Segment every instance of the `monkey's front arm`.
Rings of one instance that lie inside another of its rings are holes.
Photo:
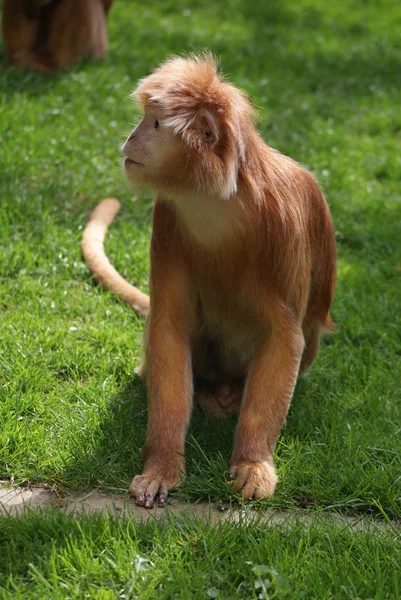
[[[266,498],[273,495],[277,481],[273,458],[276,443],[290,404],[298,373],[304,345],[303,331],[286,312],[278,307],[271,317],[273,326],[267,329],[268,333],[255,354],[248,372],[231,461],[230,475],[235,491],[241,493],[244,498]]]
[[[152,508],[157,494],[160,507],[166,504],[168,489],[177,485],[185,474],[184,444],[192,407],[193,385],[190,339],[190,329],[192,310],[192,302],[189,279],[179,260],[175,260],[174,243],[165,238],[165,231],[170,229],[164,217],[163,207],[156,207],[154,213],[151,261],[151,307],[147,325],[146,360],[148,395],[148,425],[146,441],[143,451],[145,464],[143,474],[134,478],[129,489],[136,498],[139,505]]]

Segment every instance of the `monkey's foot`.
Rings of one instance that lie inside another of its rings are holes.
[[[139,506],[143,506],[149,509],[153,508],[156,496],[158,496],[158,506],[163,507],[167,504],[168,496],[168,490],[178,485],[181,481],[182,477],[178,468],[172,468],[170,464],[164,468],[162,464],[157,467],[145,468],[143,475],[134,477],[129,488],[130,494],[136,497],[136,502]]]
[[[259,499],[271,497],[274,493],[278,479],[273,464],[266,461],[262,462],[256,462],[244,461],[237,464],[232,465],[230,471],[230,479],[232,479],[232,485],[235,491],[240,493],[246,499],[250,499],[254,498]]]
[[[39,50],[36,54],[32,52],[24,51],[20,51],[13,56],[12,59],[15,63],[24,68],[29,67],[42,73],[51,74],[55,73],[55,67],[51,60],[46,57]]]
[[[229,413],[239,414],[243,390],[242,386],[238,385],[221,385],[214,391],[202,390],[197,391],[195,395],[196,402],[201,409],[209,412],[217,417],[222,417]]]

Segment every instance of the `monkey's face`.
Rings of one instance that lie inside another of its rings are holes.
[[[221,127],[216,117],[206,110],[200,111],[192,117],[191,122],[184,128],[179,126],[180,122],[173,118],[162,118],[157,114],[157,110],[145,109],[144,117],[136,128],[131,133],[122,148],[125,157],[125,167],[129,180],[136,185],[147,185],[162,193],[184,196],[196,194],[221,196],[227,198],[236,191],[237,181],[237,162],[228,156],[226,143],[220,149],[220,143],[223,139]]]
[[[129,179],[134,183],[156,185],[160,179],[165,176],[173,165],[178,159],[184,145],[182,139],[173,133],[172,128],[165,125],[161,119],[155,113],[145,112],[143,119],[131,133],[123,146],[122,150],[126,157],[124,165]]]

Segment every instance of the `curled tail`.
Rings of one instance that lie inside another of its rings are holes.
[[[148,315],[150,302],[149,296],[143,293],[137,288],[128,283],[116,270],[111,264],[104,251],[104,240],[108,227],[112,222],[120,207],[119,200],[108,198],[101,201],[92,213],[83,234],[82,243],[82,250],[84,258],[96,280],[102,284],[104,288],[115,292],[138,313],[144,315]]]

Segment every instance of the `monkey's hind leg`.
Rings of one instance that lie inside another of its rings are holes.
[[[105,11],[102,2],[93,2],[91,25],[91,46],[89,51],[93,58],[98,59],[102,59],[107,55],[108,49],[108,39],[106,17]]]
[[[192,354],[193,366],[195,377],[195,386],[194,397],[195,405],[199,407],[202,411],[206,411],[217,417],[222,417],[228,414],[239,414],[243,392],[244,382],[239,379],[235,379],[226,374],[217,366],[219,362],[215,344],[205,333],[198,323],[198,329],[193,332],[192,347]]]
[[[40,21],[40,13],[30,16],[26,14],[24,4],[16,2],[12,0],[6,0],[3,7],[2,24],[4,39],[5,53],[8,60],[22,67],[29,67],[44,73],[54,73],[54,66],[48,57],[36,48],[38,40]]]
[[[100,0],[86,1],[88,0],[64,0],[53,14],[50,30],[48,45],[49,54],[53,57],[57,66],[66,69],[72,67],[83,57],[91,55],[95,58],[103,58],[107,53],[107,38],[106,19],[104,9]]]
[[[321,328],[319,323],[317,322],[311,326],[304,331],[305,345],[302,356],[299,372],[300,377],[305,374],[305,373],[313,363],[317,355],[319,347],[320,336],[320,332]]]

